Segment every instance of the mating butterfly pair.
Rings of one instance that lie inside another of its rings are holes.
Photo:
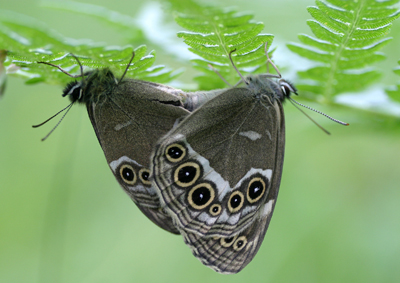
[[[268,56],[265,45],[267,60],[277,71],[278,75],[267,74],[244,77],[238,71],[244,86],[214,91],[188,93],[160,84],[130,79],[116,79],[110,69],[99,69],[83,73],[81,65],[81,80],[68,84],[62,95],[71,98],[70,108],[75,102],[85,103],[95,132],[111,169],[119,183],[144,214],[157,225],[173,234],[182,234],[185,242],[202,263],[221,273],[236,273],[243,269],[255,256],[262,242],[270,221],[276,201],[282,173],[285,137],[285,127],[282,103],[292,92],[296,93],[294,86],[282,79],[277,69]],[[39,62],[51,65],[72,76],[59,67],[46,62]]]

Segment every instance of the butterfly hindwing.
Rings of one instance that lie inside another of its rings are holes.
[[[175,89],[143,81],[126,79],[119,83],[114,85],[111,91],[104,93],[96,92],[97,99],[92,98],[87,104],[88,113],[103,151],[111,169],[121,186],[144,214],[159,226],[177,235],[178,231],[174,226],[171,218],[160,207],[159,200],[155,190],[149,179],[150,155],[152,148],[158,139],[170,130],[181,119],[190,112],[184,109]],[[112,80],[112,74],[108,73],[110,84]],[[98,74],[104,81],[105,74]]]
[[[279,190],[283,163],[283,148],[279,148],[276,157],[276,171],[271,181],[271,188],[275,188],[268,192],[267,197],[257,213],[254,217],[255,220],[245,229],[236,235],[231,237],[207,237],[201,236],[195,233],[188,232],[181,230],[185,243],[191,248],[193,255],[201,261],[205,265],[220,273],[229,274],[233,274],[242,270],[254,257],[257,253],[263,241],[267,229],[273,213]],[[284,130],[281,130],[279,140],[284,140]],[[284,121],[281,121],[281,127],[284,128]]]
[[[181,232],[183,236],[185,243],[191,248],[193,255],[201,261],[205,265],[220,273],[229,274],[233,274],[238,272],[244,268],[254,257],[261,246],[272,212],[275,200],[270,200],[260,210],[256,216],[256,220],[244,230],[235,236],[227,238],[219,237],[204,237],[197,234],[183,231]]]

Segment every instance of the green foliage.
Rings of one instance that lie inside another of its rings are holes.
[[[286,157],[281,197],[266,239],[255,260],[241,273],[233,277],[220,275],[202,265],[193,257],[181,238],[168,235],[147,219],[119,189],[105,161],[84,108],[75,107],[47,143],[38,142],[53,126],[40,130],[29,129],[32,124],[41,122],[66,103],[57,95],[48,95],[42,91],[48,88],[22,86],[12,82],[5,98],[1,100],[1,149],[0,178],[3,190],[0,205],[2,209],[0,252],[0,282],[149,282],[160,280],[167,282],[218,282],[342,282],[399,282],[400,247],[398,243],[400,206],[399,176],[396,169],[400,157],[399,142],[399,120],[337,106],[331,109],[335,116],[351,123],[351,127],[327,126],[335,135],[327,138],[292,107],[286,107],[287,135]],[[102,45],[65,38],[37,23],[9,13],[9,20],[0,11],[0,47],[22,55],[18,59],[25,67],[18,71],[18,75],[36,76],[46,82],[59,83],[70,78],[50,66],[38,65],[40,70],[31,71],[35,61],[60,58],[54,64],[60,63],[71,72],[79,73],[75,60],[65,54],[71,51],[92,67],[109,66],[121,74],[130,55],[131,48],[121,48],[126,57],[121,61],[109,62],[98,54],[110,52],[111,60],[120,55],[114,50]],[[337,44],[302,35],[307,48],[322,54],[337,51]],[[102,9],[86,11],[104,15],[103,19],[131,32],[133,28],[126,16]],[[252,1],[245,9],[262,11],[263,18],[270,20],[275,11],[270,9],[270,1]],[[173,6],[179,13],[191,15],[204,8],[188,4],[181,8]],[[340,27],[346,10],[328,9]],[[289,16],[298,13],[294,5],[288,5],[279,9]],[[203,70],[209,74],[210,82],[221,81],[205,64]],[[293,27],[299,23],[285,16],[280,24]],[[114,1],[107,4],[109,8],[126,6],[128,2]],[[387,15],[395,15],[395,11],[373,7],[377,14],[387,10]],[[51,16],[47,26],[51,26],[60,19]],[[393,20],[381,14],[381,21],[389,23]],[[10,56],[7,63],[9,73],[12,69]],[[85,60],[93,50],[94,60]],[[91,22],[82,17],[79,25]],[[47,10],[42,8],[41,15],[52,14]],[[238,79],[237,74],[232,71],[233,81]],[[353,82],[351,77],[346,77],[347,83]],[[324,67],[330,65],[316,60]],[[36,31],[32,35],[27,26]],[[394,71],[400,75],[400,66]],[[224,64],[232,70],[226,59]]]
[[[192,60],[194,67],[204,73],[195,79],[199,82],[200,89],[206,89],[223,88],[227,86],[215,73],[209,66],[210,63],[229,83],[234,84],[239,80],[239,76],[231,65],[229,58],[229,52],[236,50],[232,55],[235,64],[242,74],[259,72],[260,68],[265,67],[266,58],[264,48],[265,41],[271,46],[273,35],[260,34],[264,27],[262,23],[253,21],[253,16],[249,14],[239,13],[231,9],[223,9],[207,6],[201,6],[191,1],[171,0],[172,9],[176,11],[175,19],[177,23],[189,31],[178,32],[178,37],[183,38],[185,43],[190,46],[189,50],[202,58]]]
[[[397,84],[397,85],[391,88],[386,90],[386,92],[391,99],[397,102],[400,102],[400,84]],[[393,70],[395,74],[399,75],[400,77],[400,61],[398,61],[399,66],[398,66]]]
[[[128,39],[129,37],[129,42],[140,42],[142,45],[146,39],[142,30],[138,26],[134,17],[126,15],[113,11],[101,6],[79,2],[63,0],[62,1],[54,0],[49,1],[42,1],[41,4],[49,8],[72,12],[72,13],[77,14],[84,14],[82,15],[93,17],[105,22],[106,24],[111,25],[117,28],[119,33],[123,33]]]
[[[0,50],[0,98],[3,94],[5,89],[6,81],[6,71],[4,66],[4,62],[6,58],[6,51],[4,50]]]
[[[239,14],[232,10],[223,10],[213,7],[199,5],[193,1],[170,0],[171,8],[176,15],[176,22],[190,32],[179,32],[177,36],[184,38],[185,42],[190,46],[189,50],[206,60],[193,60],[194,67],[204,73],[195,79],[199,84],[199,88],[204,90],[227,86],[208,66],[209,62],[218,70],[225,79],[232,83],[236,83],[240,78],[232,67],[228,58],[229,52],[236,49],[233,57],[236,65],[245,74],[249,72],[257,72],[260,67],[265,67],[265,59],[264,46],[265,42],[272,43],[274,36],[259,34],[265,26],[261,23],[257,23],[252,20],[253,16],[249,14]],[[46,1],[45,5],[49,7],[79,13],[96,18],[124,30],[136,32],[137,27],[133,17],[108,10],[100,6],[69,1]]]
[[[134,50],[135,52],[135,57],[127,73],[127,77],[133,77],[150,81],[164,82],[169,81],[176,75],[170,71],[166,71],[163,66],[158,66],[152,67],[155,60],[155,51],[151,51],[148,55],[146,46],[142,45],[134,49],[130,46],[121,47],[115,46],[110,47],[103,44],[94,43],[89,41],[79,41],[66,38],[45,27],[42,23],[24,16],[7,11],[1,11],[0,16],[0,46],[7,51],[7,61],[3,64],[6,66],[14,65],[18,67],[10,68],[9,73],[15,72],[15,74],[27,78],[26,83],[32,83],[43,82],[60,84],[64,84],[72,79],[55,68],[51,68],[47,65],[36,63],[42,61],[49,62],[62,68],[75,75],[80,74],[79,66],[76,60],[71,53],[78,57],[85,70],[97,68],[110,67],[117,75],[121,75],[125,70]]]
[[[317,0],[316,7],[307,8],[313,18],[308,23],[315,37],[302,34],[298,36],[302,44],[291,43],[287,45],[291,50],[315,63],[310,69],[298,73],[302,81],[295,84],[303,94],[314,100],[316,95],[322,95],[326,101],[332,101],[335,95],[349,91],[358,91],[374,82],[380,77],[381,73],[370,66],[375,63],[386,58],[380,51],[391,39],[386,37],[390,29],[392,21],[399,17],[399,11],[391,6],[399,0],[381,1],[368,0],[356,1],[328,0],[324,2]],[[176,22],[187,31],[178,32],[178,37],[182,38],[192,52],[202,58],[192,60],[193,66],[202,72],[195,80],[199,83],[198,88],[203,90],[219,88],[225,88],[226,84],[218,77],[209,65],[211,64],[229,83],[234,84],[240,79],[229,60],[229,52],[236,50],[232,55],[235,64],[244,76],[249,73],[265,72],[265,62],[264,43],[271,45],[274,36],[260,33],[264,27],[262,23],[253,21],[253,15],[246,13],[239,13],[232,9],[225,9],[201,5],[191,0],[169,0],[170,9],[174,12]],[[4,65],[14,64],[21,67],[16,74],[27,78],[27,83],[45,82],[63,84],[71,79],[54,68],[36,63],[40,61],[52,62],[74,74],[80,74],[76,60],[69,53],[75,54],[86,68],[109,67],[118,74],[122,74],[130,58],[133,48],[129,46],[121,47],[110,47],[103,44],[66,38],[49,29],[41,23],[21,15],[0,10],[0,46],[8,51],[8,59]],[[144,34],[136,25],[133,17],[112,11],[100,6],[69,1],[47,1],[46,6],[95,17],[128,32],[137,40],[146,41]],[[163,83],[167,82],[176,76],[161,66],[151,67],[155,59],[155,51],[148,53],[144,45],[135,48],[136,56],[127,76]],[[8,67],[8,73],[16,69]]]
[[[358,91],[375,82],[380,76],[380,72],[370,67],[374,63],[382,60],[386,57],[379,52],[391,39],[386,37],[390,30],[392,21],[399,17],[400,13],[397,9],[392,7],[398,0],[383,1],[367,0],[354,1],[334,0],[328,0],[324,2],[317,0],[316,7],[309,7],[308,10],[314,19],[307,22],[315,37],[302,34],[298,36],[302,44],[291,43],[287,45],[289,49],[301,56],[317,63],[310,69],[298,72],[299,77],[305,80],[302,84],[296,83],[299,90],[309,92],[314,96],[321,93],[327,101],[332,101],[332,97],[343,92]]]

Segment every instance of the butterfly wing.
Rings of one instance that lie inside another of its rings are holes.
[[[198,235],[198,234],[182,231],[185,243],[191,248],[193,255],[201,261],[205,265],[220,273],[229,274],[233,274],[240,271],[254,258],[260,247],[264,238],[270,219],[275,201],[270,199],[258,213],[256,220],[248,227],[237,235],[229,238],[211,237],[203,237]]]
[[[143,213],[156,224],[162,228],[172,233],[179,233],[173,224],[170,216],[162,209],[155,189],[149,179],[150,155],[157,140],[171,130],[176,123],[190,113],[182,105],[179,95],[179,91],[169,87],[149,82],[134,80],[126,80],[115,86],[113,91],[97,101],[90,101],[87,106],[89,116],[108,163],[120,185],[136,204]]]
[[[220,273],[229,274],[239,273],[256,255],[262,243],[273,213],[279,190],[283,163],[283,149],[282,152],[278,152],[276,162],[277,173],[273,174],[271,187],[275,189],[270,190],[265,201],[255,217],[256,220],[249,226],[238,234],[232,237],[227,238],[219,237],[206,237],[193,233],[181,231],[185,242],[191,249],[194,256],[200,260],[205,265]],[[281,123],[282,130],[280,139],[284,141],[284,120]]]
[[[281,175],[284,146],[284,121],[282,105],[272,93],[261,95],[247,88],[235,88],[224,92],[206,103],[188,116],[156,145],[152,162],[152,172],[162,205],[173,218],[180,230],[203,237],[232,237],[243,231],[253,223],[264,206],[269,195],[276,195],[280,186],[273,186],[271,181]]]

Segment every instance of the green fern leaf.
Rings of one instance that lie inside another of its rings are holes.
[[[7,11],[0,11],[0,46],[7,51],[7,59],[4,64],[9,69],[8,73],[25,78],[28,84],[43,82],[57,84],[65,84],[71,79],[56,68],[51,68],[47,65],[36,63],[41,61],[48,62],[61,67],[74,75],[80,74],[80,69],[75,58],[70,54],[72,53],[78,58],[85,70],[91,69],[108,67],[112,69],[117,76],[122,74],[125,70],[134,50],[135,56],[126,76],[145,80],[161,82],[167,82],[177,76],[170,71],[166,70],[162,66],[158,66],[156,71],[151,67],[155,60],[155,52],[153,51],[147,54],[147,47],[143,45],[134,49],[130,46],[121,47],[115,46],[110,47],[103,44],[94,43],[89,41],[82,41],[66,38],[45,27],[42,23],[24,16]],[[17,65],[19,68],[12,67]]]
[[[307,22],[315,37],[304,35],[299,35],[300,44],[290,42],[287,46],[290,50],[312,61],[316,62],[316,66],[304,71],[299,71],[298,76],[305,81],[296,85],[303,93],[307,92],[312,96],[323,95],[327,101],[331,101],[334,96],[347,91],[359,91],[379,79],[381,74],[377,70],[370,68],[371,64],[384,60],[385,56],[379,52],[384,46],[390,42],[391,38],[385,38],[389,32],[393,21],[400,16],[400,11],[392,7],[397,1],[392,0],[388,1],[366,0],[355,1],[331,0],[322,1],[316,0],[316,7],[309,7],[308,10],[314,19]]]
[[[61,1],[57,0],[48,1],[45,0],[41,1],[42,6],[49,8],[65,11],[71,12],[75,14],[84,14],[82,15],[93,17],[105,22],[108,24],[118,28],[119,32],[124,34],[128,38],[130,43],[134,43],[138,42],[142,43],[146,40],[142,30],[138,27],[136,19],[134,17],[122,14],[97,5],[65,0]]]
[[[7,77],[6,74],[6,70],[4,66],[4,64],[6,57],[6,51],[4,50],[0,50],[0,98],[4,93],[6,85],[6,81]]]
[[[395,86],[391,87],[387,89],[386,90],[387,95],[394,101],[399,102],[400,104],[400,83]],[[398,66],[393,70],[395,74],[399,75],[400,77],[400,61],[398,61],[399,66]]]
[[[265,59],[264,46],[265,42],[271,45],[273,39],[273,35],[263,34],[258,34],[263,30],[264,26],[262,23],[254,22],[252,15],[240,13],[233,10],[223,10],[218,8],[201,6],[191,1],[169,0],[172,4],[172,8],[179,12],[175,16],[176,22],[188,31],[178,32],[178,37],[182,38],[186,44],[190,46],[189,50],[203,59],[198,59],[192,60],[194,67],[204,73],[199,77],[195,78],[199,85],[199,88],[204,90],[227,87],[226,85],[207,64],[211,64],[226,80],[232,84],[236,83],[239,79],[237,72],[233,69],[229,60],[229,52],[236,50],[232,55],[236,66],[244,76],[251,70],[253,74],[255,70],[259,70],[260,66],[265,66],[266,58]]]

